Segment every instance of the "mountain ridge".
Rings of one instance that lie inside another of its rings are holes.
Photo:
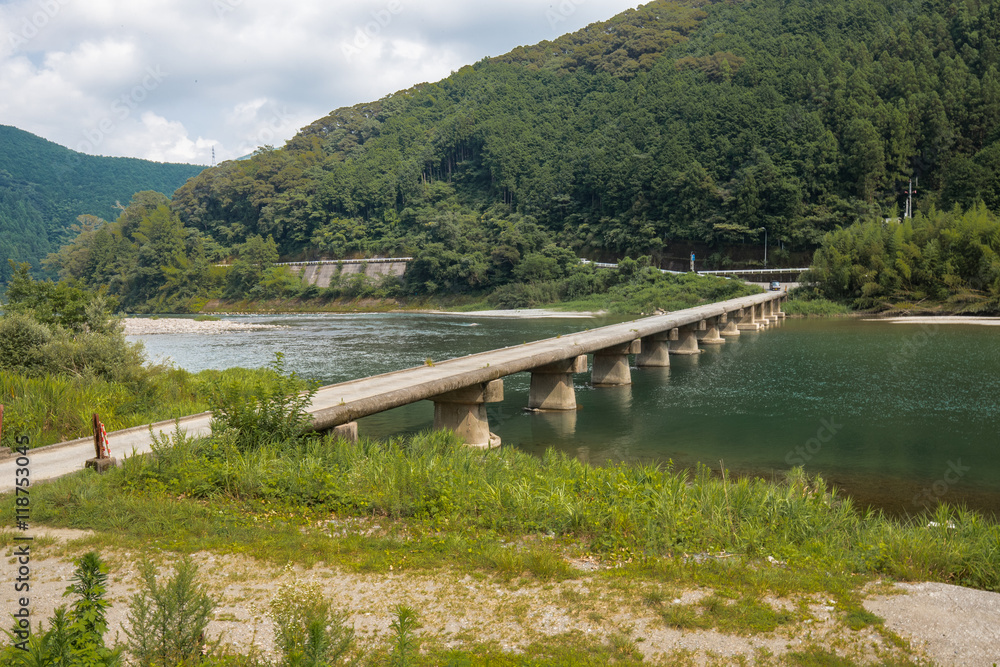
[[[117,213],[116,204],[127,204],[135,192],[143,190],[165,191],[170,196],[184,181],[202,171],[203,166],[156,162],[135,158],[93,156],[80,153],[13,126],[0,125],[0,261],[0,284],[9,277],[10,268],[6,260],[27,261],[37,267],[41,259],[75,236],[71,228],[82,214],[112,219]]]

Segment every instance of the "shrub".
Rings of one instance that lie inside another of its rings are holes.
[[[346,614],[333,612],[329,601],[324,598],[316,583],[305,584],[294,582],[282,586],[270,605],[269,614],[273,621],[276,643],[282,655],[281,666],[318,667],[337,663],[348,653],[354,641],[354,629],[346,626]]]
[[[396,617],[390,626],[393,636],[393,647],[389,664],[395,667],[406,667],[412,664],[415,656],[419,649],[419,645],[414,635],[414,630],[417,625],[416,614],[412,608],[402,604],[396,606]]]
[[[105,568],[97,553],[89,552],[79,559],[69,587],[64,594],[77,596],[68,612],[64,606],[56,609],[47,630],[40,624],[38,630],[27,640],[17,633],[18,627],[7,633],[12,643],[0,652],[0,663],[14,667],[44,665],[86,665],[90,667],[120,665],[120,651],[108,649],[104,643],[104,636],[107,631],[106,611],[111,605],[105,598],[107,576]]]
[[[229,431],[236,432],[236,444],[242,451],[253,450],[267,443],[298,439],[311,425],[311,417],[306,411],[316,392],[316,383],[307,383],[294,373],[284,375],[283,353],[278,352],[271,368],[271,373],[265,375],[239,376],[221,376],[208,387],[210,407],[213,412],[212,429],[214,436]]]
[[[494,308],[505,309],[529,308],[556,302],[559,298],[559,282],[544,282],[531,284],[521,283],[513,283],[500,287],[489,296],[488,301]]]
[[[52,335],[49,329],[29,315],[15,313],[4,316],[0,321],[0,369],[14,369],[30,372],[40,370],[45,364],[42,352],[43,346],[50,341]]]
[[[130,385],[135,389],[140,389],[150,373],[145,365],[144,346],[140,343],[129,343],[119,329],[109,333],[85,332],[74,335],[59,329],[41,350],[45,369],[52,373],[80,376],[95,376],[110,381]]]
[[[202,661],[206,648],[205,634],[215,603],[207,594],[203,586],[196,581],[197,566],[187,556],[176,565],[174,576],[165,582],[158,581],[155,568],[149,561],[141,565],[142,591],[132,596],[127,617],[130,627],[124,630],[128,640],[128,648],[138,664],[144,667],[172,667],[196,664]]]

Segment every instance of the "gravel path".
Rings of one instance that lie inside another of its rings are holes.
[[[941,665],[986,666],[1000,664],[1000,594],[940,583],[902,583],[895,585],[904,595],[880,596],[864,601],[867,610],[885,619],[886,626],[902,636],[911,638],[922,647],[933,660]]]
[[[862,664],[884,660],[895,649],[869,628],[858,632],[848,630],[824,598],[806,599],[811,617],[804,623],[771,633],[742,636],[710,630],[676,630],[666,626],[655,611],[635,600],[639,593],[657,584],[648,582],[635,591],[617,588],[608,581],[581,573],[581,578],[551,583],[505,583],[490,577],[457,576],[445,570],[435,573],[384,572],[352,575],[321,564],[306,571],[297,566],[281,567],[244,557],[201,552],[193,556],[200,567],[200,575],[219,604],[209,634],[244,652],[255,646],[267,656],[274,656],[271,624],[264,612],[280,585],[295,582],[316,582],[336,608],[345,610],[362,643],[385,642],[396,603],[406,603],[420,611],[421,635],[436,637],[448,646],[463,646],[470,640],[496,642],[506,650],[517,651],[527,643],[573,632],[607,641],[613,635],[628,635],[646,660],[670,660],[683,657],[692,664],[747,663],[768,655],[776,657],[817,644],[834,650],[844,658]],[[911,642],[910,659],[926,657],[937,665],[986,666],[1000,663],[1000,594],[937,583],[896,584],[894,593],[870,596],[863,605],[884,620],[886,627]],[[39,527],[35,535],[46,538],[32,549],[32,620],[46,620],[56,606],[67,602],[63,594],[73,570],[72,557],[85,550],[66,543],[90,535],[85,531]],[[111,638],[123,628],[129,596],[136,591],[138,562],[157,555],[104,548],[104,556],[110,566]],[[0,614],[14,608],[11,566],[0,567]],[[712,592],[704,588],[675,592],[688,605]],[[777,608],[794,608],[795,600],[768,597],[767,603]],[[358,534],[366,534],[366,525],[357,525]]]

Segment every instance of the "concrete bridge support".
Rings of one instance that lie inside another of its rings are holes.
[[[698,346],[697,332],[705,330],[707,327],[705,321],[700,322],[688,325],[672,330],[677,332],[676,338],[672,338],[669,354],[680,355],[694,355],[702,353]]]
[[[751,306],[740,310],[742,314],[738,326],[739,332],[748,331],[759,332],[760,327],[755,318],[755,307]]]
[[[724,316],[708,318],[705,320],[706,326],[705,330],[697,333],[696,335],[700,343],[704,344],[715,345],[723,344],[727,341],[720,336],[720,329],[719,320],[724,317]]]
[[[764,313],[764,318],[768,321],[769,326],[773,326],[777,324],[780,318],[776,314],[776,308],[774,307],[775,301],[770,301],[762,305]]]
[[[503,380],[499,380],[474,385],[435,396],[430,399],[434,402],[434,429],[451,429],[470,446],[482,448],[491,448],[500,446],[500,437],[490,434],[485,403],[498,402],[503,401]]]
[[[722,317],[726,319],[724,328],[721,332],[721,336],[726,337],[736,337],[740,336],[739,324],[743,316],[743,310],[742,309],[726,314]]]
[[[758,325],[761,330],[767,329],[770,323],[766,316],[764,308],[764,304],[757,304],[754,308],[754,316]]]
[[[639,367],[669,367],[670,363],[669,356],[669,342],[676,339],[676,335],[672,338],[672,330],[645,337],[641,339],[641,349],[637,359],[636,365]]]
[[[773,312],[780,320],[784,320],[786,318],[786,314],[781,310],[781,305],[785,298],[772,302]]]
[[[331,432],[336,439],[341,439],[350,442],[355,443],[359,441],[358,423],[354,421],[334,427]]]
[[[631,384],[631,378],[628,355],[639,353],[641,349],[641,341],[636,340],[602,349],[594,353],[591,381],[593,386],[618,386]]]
[[[539,411],[571,411],[577,409],[575,394],[573,374],[586,372],[588,366],[586,354],[580,356],[549,364],[531,370],[531,376],[528,409]]]

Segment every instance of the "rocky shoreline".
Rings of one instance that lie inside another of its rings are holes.
[[[164,334],[188,334],[192,333],[207,334],[229,333],[236,331],[252,331],[285,328],[278,325],[258,323],[239,322],[227,320],[197,320],[186,318],[125,318],[122,322],[125,336]]]

